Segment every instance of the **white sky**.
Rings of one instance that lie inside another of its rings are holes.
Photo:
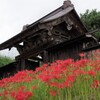
[[[23,25],[28,24],[30,24],[47,14],[54,10],[62,5],[64,0],[0,0],[0,43],[1,43],[7,40],[17,34],[22,30]],[[88,9],[92,10],[93,9],[97,9],[97,11],[100,11],[100,0],[71,0],[74,5],[76,10],[79,13],[77,14],[82,13],[83,13]]]

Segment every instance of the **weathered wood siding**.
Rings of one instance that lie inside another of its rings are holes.
[[[11,63],[0,68],[0,79],[5,78],[3,77],[8,77],[14,75],[17,71],[16,66],[16,62],[12,62],[14,63]]]
[[[38,66],[39,68],[39,62],[36,62],[25,60],[25,69],[22,69],[19,64],[21,62],[14,62],[4,66],[0,68],[0,79],[7,77],[12,76],[19,71],[24,70],[35,70]]]
[[[79,57],[80,59],[79,54],[82,50],[82,45],[83,47],[82,42],[77,43],[79,42],[77,42],[72,44],[62,45],[57,47],[51,48],[48,50],[48,62],[53,62],[57,60],[63,60],[69,58],[73,58],[75,60],[79,59]]]

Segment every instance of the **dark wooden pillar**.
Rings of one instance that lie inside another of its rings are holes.
[[[48,63],[48,51],[45,50],[43,53],[43,63]]]
[[[21,59],[21,70],[25,70],[26,62],[25,64],[25,59]]]
[[[25,70],[26,63],[25,59],[21,59],[17,61],[17,66],[16,64],[17,69],[16,67],[17,71]]]

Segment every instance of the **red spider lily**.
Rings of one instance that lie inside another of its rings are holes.
[[[0,80],[0,87],[2,87],[2,88],[7,86],[7,83],[11,83],[10,82],[9,78],[2,78],[4,79]]]
[[[28,91],[25,92],[27,99],[28,100],[28,98],[32,97],[33,93]]]
[[[4,88],[5,87],[10,83],[14,83],[23,82],[29,82],[33,80],[33,77],[31,76],[35,75],[33,73],[35,72],[31,71],[26,71],[28,70],[24,71],[21,71],[16,74],[13,76],[8,78],[4,78],[1,80],[0,81],[0,87]]]
[[[43,64],[42,66],[43,68],[47,68],[48,66],[48,64]]]
[[[97,71],[100,71],[100,67],[98,67],[93,70]]]
[[[58,83],[60,82],[56,83],[58,82],[51,82],[50,81],[49,86],[59,88],[65,88],[66,86],[69,87],[69,82],[67,86],[66,82]]]
[[[33,90],[37,88],[37,86],[32,86],[31,90],[32,89]]]
[[[85,53],[80,53],[79,55],[82,59],[85,55]]]
[[[100,81],[96,80],[95,79],[91,87],[96,88],[98,88],[100,84]]]
[[[60,73],[58,73],[60,74],[55,73],[51,74],[51,79],[61,79],[61,77]]]
[[[55,87],[59,84],[55,82],[54,82],[50,82],[49,85],[53,87]]]
[[[43,76],[45,75],[39,75],[38,78],[42,80],[44,82],[49,82],[51,78],[47,75]]]
[[[21,86],[18,88],[18,92],[19,91],[23,90],[24,91],[26,87],[25,86]]]
[[[56,65],[58,66],[54,66],[52,69],[52,72],[56,74],[62,74],[66,69],[67,68],[61,65]]]
[[[16,96],[16,91],[14,89],[11,93],[11,97],[15,98]]]
[[[90,66],[95,67],[99,67],[100,65],[100,60],[94,60],[93,62],[92,60]]]
[[[66,80],[66,81],[71,82],[71,83],[75,81],[75,76],[73,75],[71,75],[67,77]]]
[[[32,92],[26,91],[21,91],[15,92],[17,91],[12,91],[11,96],[17,100],[28,100],[31,96],[32,98],[33,93],[32,95]]]
[[[57,92],[52,90],[49,91],[49,92],[51,96],[56,96]]]
[[[92,70],[90,70],[86,73],[91,76],[96,76],[96,72]]]
[[[80,67],[86,67],[86,66],[90,61],[86,59],[82,59],[80,60],[75,62],[73,65],[74,66],[79,68]]]
[[[60,64],[62,68],[63,67],[69,66],[73,63],[73,59],[69,58],[70,59],[62,60],[57,60],[56,62],[59,66]]]
[[[5,96],[9,95],[10,91],[9,90],[5,90],[2,94]]]
[[[59,60],[53,63],[49,66],[50,65],[45,64],[39,68],[36,69],[36,71],[30,71],[26,70],[24,71],[20,71],[16,74],[13,76],[9,78],[5,78],[1,80],[0,81],[0,87],[1,87],[6,90],[1,96],[4,95],[9,96],[7,95],[11,95],[12,98],[16,100],[28,100],[32,98],[29,98],[33,96],[33,95],[30,91],[26,91],[26,87],[25,86],[21,86],[15,91],[10,91],[10,92],[4,87],[6,87],[10,84],[13,85],[11,84],[17,83],[21,84],[32,81],[33,84],[34,79],[41,80],[41,82],[44,82],[43,86],[44,85],[48,86],[46,88],[50,89],[49,93],[50,93],[51,96],[56,96],[58,93],[57,89],[59,90],[63,90],[65,88],[73,88],[73,83],[77,81],[77,78],[79,78],[81,82],[80,75],[81,75],[83,79],[88,80],[87,82],[88,82],[90,78],[92,78],[94,79],[94,76],[98,75],[97,71],[99,71],[100,67],[100,60],[96,60],[92,63],[95,63],[93,67],[91,67],[91,70],[87,71],[86,71],[88,66],[86,65],[90,65],[90,61],[86,59],[82,59],[78,61],[74,62],[72,59],[68,59],[66,60]],[[93,88],[98,88],[100,83],[98,80],[94,80],[93,84],[92,85]],[[40,88],[35,85],[35,86],[29,86],[29,88],[32,92],[35,91],[36,88]],[[92,77],[87,77],[87,75],[93,76]],[[11,90],[13,89],[11,86]],[[38,85],[41,84],[40,82]],[[36,81],[37,83],[39,82],[37,81]],[[26,83],[25,85],[27,85]],[[31,87],[31,90],[30,88]],[[54,90],[51,90],[52,89]]]
[[[42,67],[38,67],[36,68],[36,72],[40,72],[47,68],[48,66],[48,64],[43,64]]]
[[[26,98],[25,94],[22,92],[18,92],[16,95],[15,99],[18,100],[25,100]]]
[[[73,74],[76,76],[81,75],[85,75],[87,73],[83,70],[77,69],[73,71]]]
[[[69,82],[68,84],[65,82],[61,83],[58,83],[56,87],[60,89],[62,88],[69,87],[70,86]]]
[[[7,86],[8,85],[4,82],[3,81],[2,79],[0,82],[0,87],[3,88]]]
[[[71,65],[73,63],[73,59],[67,59],[66,61],[65,59],[63,63],[67,66]]]
[[[67,80],[64,84],[64,87],[70,87],[71,88],[72,87],[72,83],[69,83]]]
[[[0,93],[0,96],[3,96],[3,93]]]
[[[66,87],[72,87],[72,85],[75,80],[75,76],[73,75],[71,75],[67,77],[64,84]]]

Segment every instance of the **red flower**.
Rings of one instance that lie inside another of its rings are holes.
[[[12,97],[16,100],[28,100],[31,96],[32,98],[32,92],[28,91],[17,91],[19,92],[13,91],[11,94]]]
[[[24,92],[21,92],[21,91],[17,93],[15,98],[17,99],[15,100],[25,100],[25,96]]]
[[[56,96],[57,92],[55,91],[49,91],[50,95],[52,96]]]
[[[75,80],[75,76],[73,75],[71,75],[67,77],[64,84],[66,88],[67,87],[72,87],[72,85]]]
[[[79,55],[81,58],[85,56],[85,54],[84,53],[80,53]]]
[[[85,59],[81,59],[81,60],[75,62],[74,65],[74,66],[79,68],[80,67],[85,67],[89,61],[90,60]]]
[[[36,86],[32,86],[32,90],[36,89],[38,87]]]
[[[73,72],[75,76],[79,75],[83,75],[87,73],[86,72],[82,70],[78,69],[76,70],[73,71]]]
[[[18,91],[25,90],[25,86],[20,86],[18,89]]]
[[[89,74],[87,75],[94,76],[96,75],[96,72],[91,70],[87,72]]]
[[[92,85],[93,88],[98,88],[98,87],[100,83],[98,80],[94,80],[93,84]]]
[[[39,75],[38,78],[42,80],[44,82],[49,82],[51,78],[47,75],[43,76],[45,75]]]
[[[0,93],[0,96],[4,95],[2,94],[4,93]]]
[[[75,81],[75,76],[73,75],[71,75],[67,77],[66,81],[70,82],[71,83]]]
[[[11,97],[15,98],[16,96],[16,91],[12,91],[11,96]]]
[[[33,93],[32,95],[32,92],[27,91],[25,92],[26,98],[28,100],[28,98],[32,97]]]
[[[50,82],[49,85],[53,87],[56,87],[57,85],[57,83],[55,82]]]

